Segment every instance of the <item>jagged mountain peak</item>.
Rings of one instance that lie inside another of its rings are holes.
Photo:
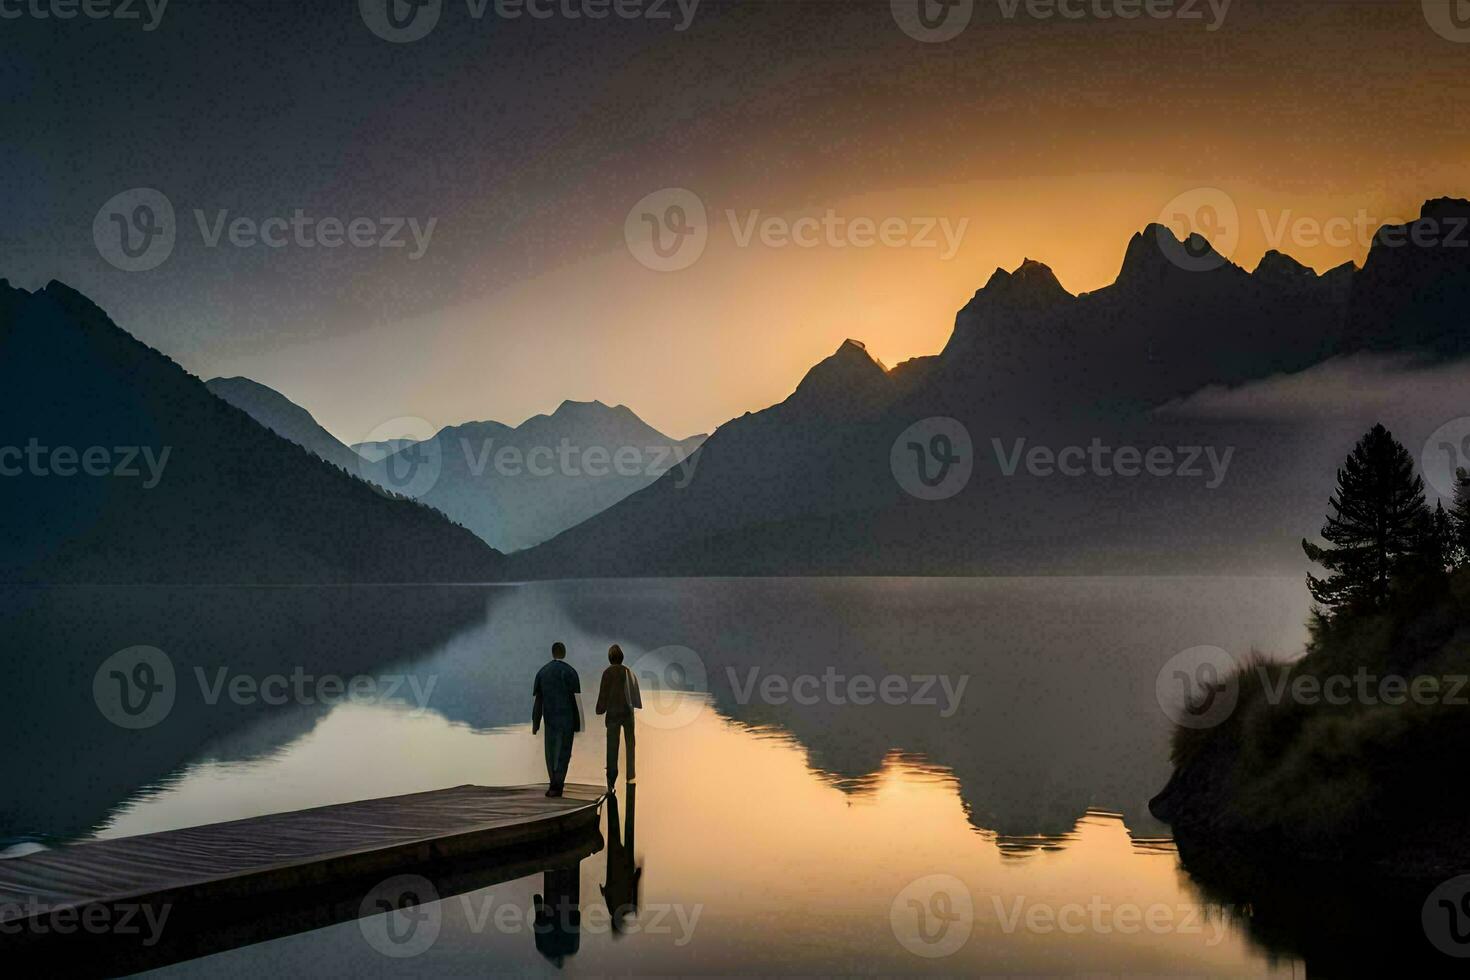
[[[1470,200],[1451,197],[1443,197],[1428,200],[1423,204],[1420,214],[1421,219],[1465,218],[1470,216]]]
[[[1235,268],[1215,250],[1211,242],[1199,233],[1192,232],[1182,240],[1167,226],[1152,222],[1130,239],[1116,284],[1122,286],[1155,286],[1164,278],[1182,272],[1210,271],[1224,267]]]
[[[834,411],[848,411],[856,407],[870,405],[889,397],[892,389],[887,368],[867,351],[865,344],[848,338],[831,354],[809,370],[785,404],[825,414]]]
[[[1074,298],[1061,284],[1050,267],[1036,260],[1027,258],[1013,271],[997,268],[985,285],[975,296],[976,300],[984,299],[1003,300],[1013,305],[1042,305]]]
[[[1253,276],[1276,283],[1288,284],[1318,278],[1315,270],[1301,263],[1292,257],[1278,250],[1272,249],[1265,253],[1252,273]]]

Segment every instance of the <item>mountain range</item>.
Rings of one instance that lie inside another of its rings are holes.
[[[54,281],[33,293],[0,280],[0,414],[6,428],[0,446],[0,582],[181,583],[407,582],[482,580],[502,575],[502,557],[469,532],[416,501],[394,497],[304,450],[219,398],[170,359],[128,335],[81,293]]]
[[[1220,256],[1198,234],[1182,239],[1154,224],[1131,238],[1115,283],[1080,296],[1067,292],[1047,266],[1029,259],[1012,271],[998,270],[961,310],[944,351],[887,369],[851,340],[810,371],[787,400],[719,427],[697,453],[697,477],[683,486],[667,477],[510,563],[517,577],[553,577],[576,565],[583,575],[959,574],[1104,571],[1183,572],[1296,569],[1299,538],[1316,532],[1329,488],[1320,484],[1373,417],[1306,426],[1291,419],[1223,422],[1161,411],[1193,391],[1291,375],[1354,353],[1390,353],[1438,364],[1470,352],[1470,251],[1445,234],[1470,216],[1470,201],[1428,201],[1415,225],[1380,229],[1362,270],[1347,264],[1320,275],[1275,251],[1249,272]],[[932,418],[954,420],[969,437],[974,474],[959,491],[936,501],[904,492],[897,477],[906,450],[900,435]],[[1108,463],[1063,476],[1055,465],[1059,451],[1096,444],[1144,454],[1157,447],[1171,451],[1175,471],[1164,477],[1121,478]],[[1213,487],[1207,452],[1227,465]],[[1036,448],[1051,465],[1020,464]],[[1192,455],[1196,478],[1182,465]],[[1445,405],[1446,418],[1464,409]]]
[[[784,402],[729,421],[707,439],[669,440],[623,406],[571,402],[515,427],[480,421],[445,429],[425,442],[352,451],[286,398],[246,379],[217,379],[206,386],[119,329],[83,296],[56,282],[35,293],[0,286],[0,399],[15,439],[60,446],[173,452],[154,487],[142,479],[6,478],[6,581],[360,581],[621,576],[1296,571],[1299,539],[1316,532],[1330,487],[1322,482],[1365,427],[1403,406],[1380,404],[1323,418],[1216,417],[1188,410],[1201,390],[1241,393],[1364,358],[1390,356],[1412,386],[1416,367],[1454,365],[1470,352],[1470,201],[1445,198],[1427,202],[1416,223],[1379,229],[1362,269],[1348,264],[1320,274],[1275,251],[1249,272],[1218,255],[1207,240],[1151,224],[1128,241],[1115,283],[1075,296],[1040,261],[996,271],[959,312],[943,351],[886,368],[853,339],[811,369]],[[1459,396],[1389,421],[1405,442],[1464,412]]]
[[[646,424],[628,406],[565,400],[553,413],[537,415],[514,427],[493,421],[472,422],[444,428],[429,439],[409,445],[374,462],[363,461],[362,475],[387,489],[410,494],[470,529],[493,547],[508,552],[530,548],[600,512],[672,471],[677,481],[687,468],[686,460],[704,440],[703,434],[677,441]]]
[[[206,383],[211,392],[247,413],[267,428],[324,459],[391,492],[410,496],[450,517],[498,550],[512,551],[531,547],[603,510],[684,463],[705,438],[701,435],[677,441],[650,427],[626,406],[609,407],[601,402],[564,401],[554,413],[537,415],[514,427],[492,421],[471,422],[442,429],[430,439],[363,443],[350,448],[326,431],[308,411],[275,390],[246,378],[216,378]]]

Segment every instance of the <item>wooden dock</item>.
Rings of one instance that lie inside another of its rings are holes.
[[[392,874],[417,874],[441,884],[439,898],[574,862],[600,849],[599,816],[604,793],[599,787],[569,783],[561,798],[547,798],[544,785],[515,787],[464,786],[416,794],[334,805],[159,833],[73,845],[0,862],[0,961],[22,951],[44,952],[48,963],[56,956],[88,974],[159,965],[354,918],[366,890]],[[150,912],[167,918],[162,939],[147,944],[111,928],[87,929],[83,922],[116,923],[126,914],[139,926]]]

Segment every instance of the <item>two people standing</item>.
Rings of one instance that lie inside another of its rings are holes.
[[[545,722],[545,755],[549,786],[546,796],[559,798],[563,793],[575,735],[583,726],[578,697],[581,693],[579,675],[565,660],[565,645],[557,641],[552,648],[552,659],[537,672],[533,687],[532,729],[534,735]],[[615,643],[608,651],[609,667],[603,672],[595,713],[605,716],[607,728],[607,778],[609,792],[614,792],[618,769],[619,735],[623,735],[628,751],[628,783],[635,780],[634,753],[635,742],[633,712],[643,706],[636,676],[623,663],[624,655]]]

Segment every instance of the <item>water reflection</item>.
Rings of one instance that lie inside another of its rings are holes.
[[[608,908],[613,929],[621,934],[627,920],[637,915],[639,908],[638,897],[643,868],[636,863],[635,850],[635,823],[637,784],[628,784],[624,795],[626,802],[626,820],[621,822],[619,801],[616,796],[610,797],[606,804],[608,817],[606,881],[599,889]]]
[[[443,902],[444,931],[433,947],[408,962],[384,960],[349,922],[213,956],[173,971],[227,976],[306,971],[344,975],[516,972],[1072,972],[1271,972],[1234,925],[1220,934],[1040,933],[1013,922],[1012,911],[1086,904],[1200,906],[1145,803],[1167,777],[1167,721],[1154,703],[1153,674],[1175,651],[1200,644],[1280,650],[1299,642],[1303,612],[1295,588],[1235,580],[1061,580],[1005,581],[584,582],[497,589],[171,591],[40,596],[5,620],[6,640],[19,636],[34,674],[12,691],[11,738],[47,757],[39,783],[12,757],[5,778],[39,791],[6,798],[0,834],[54,839],[87,832],[124,835],[463,783],[512,784],[543,781],[542,748],[529,732],[529,684],[551,638],[562,638],[590,690],[612,642],[622,643],[630,661],[674,645],[697,652],[705,668],[707,692],[658,694],[667,709],[640,716],[640,781],[607,809],[607,859],[553,867]],[[156,729],[120,734],[90,703],[92,672],[110,652],[148,642],[177,655],[185,681],[195,666],[258,674],[292,669],[404,675],[433,693],[425,709],[403,697],[333,704],[209,704],[193,690]],[[955,712],[930,704],[777,703],[751,693],[749,677],[819,675],[830,668],[874,676],[969,676]],[[939,871],[956,877],[974,897],[975,936],[951,958],[916,958],[894,939],[890,904],[910,883]],[[603,754],[579,744],[568,778],[601,785]],[[481,913],[507,905],[522,910],[514,930]],[[636,794],[645,806],[643,854],[635,851]]]
[[[567,957],[575,955],[580,947],[581,918],[580,867],[574,866],[545,870],[541,892],[533,897],[534,919],[533,933],[537,952],[558,968],[562,967]]]
[[[0,756],[0,779],[9,790],[0,797],[0,847],[20,841],[60,841],[85,836],[107,823],[120,807],[169,790],[185,767],[206,758],[222,766],[269,757],[309,734],[348,694],[317,684],[326,678],[373,677],[442,648],[458,633],[481,627],[498,591],[387,587],[315,589],[139,588],[0,589],[0,644],[10,669],[0,694],[0,742],[12,748]],[[167,657],[175,676],[168,715],[149,728],[128,731],[109,721],[94,693],[94,675],[114,652],[140,646],[154,647]],[[383,685],[374,697],[383,704],[398,701]],[[292,680],[298,676],[312,679],[299,695]],[[260,683],[277,676],[287,683],[278,689]]]

